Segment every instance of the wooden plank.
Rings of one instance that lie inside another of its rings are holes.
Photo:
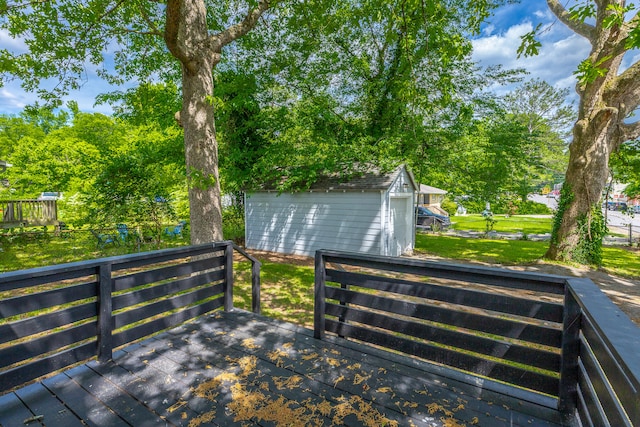
[[[209,283],[211,283],[224,279],[224,271],[214,271],[183,279],[170,282],[123,294],[117,295],[113,297],[113,310],[119,310],[126,307],[143,303],[148,301],[180,292]]]
[[[388,370],[397,372],[403,376],[436,382],[442,388],[454,391],[458,394],[484,400],[485,410],[497,411],[496,406],[516,408],[515,415],[520,413],[533,417],[533,425],[544,425],[544,420],[554,425],[563,422],[557,410],[557,399],[531,391],[514,387],[487,378],[478,383],[478,378],[469,374],[402,354],[398,352],[391,352],[362,343],[340,339],[330,334],[322,341],[312,339],[313,331],[297,325],[286,323],[240,311],[232,313],[216,313],[215,318],[210,316],[185,325],[181,328],[183,336],[193,333],[197,336],[205,332],[217,339],[211,343],[216,343],[221,340],[216,334],[229,331],[223,338],[242,330],[256,337],[265,336],[263,330],[267,330],[269,336],[276,336],[282,339],[295,335],[294,339],[307,345],[335,349],[357,361],[365,361],[379,367],[383,366]],[[494,403],[490,408],[486,407],[486,401]],[[216,345],[225,345],[225,340]],[[205,341],[200,337],[200,343]]]
[[[351,361],[341,361],[346,354],[334,355],[333,347],[329,346],[322,341],[312,340],[308,337],[292,335],[290,331],[275,328],[264,331],[261,323],[251,322],[244,328],[233,328],[231,333],[217,335],[221,331],[216,327],[211,331],[209,325],[195,324],[186,326],[193,327],[193,335],[186,330],[186,336],[193,337],[187,350],[191,354],[210,354],[220,348],[227,352],[230,347],[256,355],[269,362],[269,350],[290,340],[295,344],[290,349],[290,355],[293,361],[286,359],[283,364],[286,369],[298,373],[303,377],[318,380],[327,387],[340,393],[350,390],[361,396],[369,398],[366,390],[358,389],[363,383],[354,388],[353,381],[348,378],[336,382],[343,372],[352,372],[344,367],[351,365],[362,364],[361,371],[377,371],[381,365],[367,367],[368,355],[362,353],[363,349],[351,352]],[[391,365],[387,363],[383,365],[390,371],[379,375],[370,375],[369,386],[376,376],[389,377],[386,384],[393,388],[400,384],[407,385],[402,389],[410,389],[409,384],[417,380],[421,381],[421,385],[416,387],[424,391],[423,386],[428,384],[422,380],[419,374],[407,375],[399,372],[406,371],[406,367],[399,369],[398,378],[392,377]],[[305,361],[301,356],[312,356],[309,352],[304,351],[314,349],[314,344],[317,344],[317,353],[322,354],[323,350],[332,351],[326,355],[336,360],[323,368],[323,377],[317,378],[320,373],[318,363],[322,357]],[[435,390],[429,388],[429,396],[440,395],[444,400],[455,402],[456,398],[464,395],[444,390],[440,383]],[[489,408],[485,402],[478,413],[481,420]],[[244,340],[252,337],[256,338],[251,347],[247,348],[243,344]],[[178,336],[172,340],[176,347],[183,345],[183,341]],[[200,348],[200,343],[212,342],[218,344]],[[472,397],[468,406],[476,405],[478,401]],[[394,401],[388,401],[392,409],[398,409]],[[509,420],[508,412],[496,403],[500,411],[504,411]],[[481,425],[510,425],[495,423],[481,423]],[[376,396],[376,402],[382,402],[382,396]],[[417,399],[425,399],[426,393]],[[535,425],[547,425],[543,422]],[[524,425],[530,425],[528,420]],[[471,415],[467,420],[472,421]],[[446,397],[442,397],[443,391]]]
[[[408,315],[421,319],[505,337],[558,348],[561,344],[562,332],[558,329],[523,322],[516,319],[506,319],[446,308],[428,304],[420,304],[351,291],[333,287],[326,287],[325,291],[328,299],[340,300],[349,303],[406,316]]]
[[[216,411],[216,418],[209,425],[234,425],[233,419],[225,409],[225,405],[230,401],[226,396],[214,402],[196,395],[194,391],[200,383],[204,379],[197,369],[182,370],[179,364],[174,363],[154,352],[145,352],[145,346],[140,346],[133,351],[115,360],[116,364],[131,372],[135,372],[137,376],[147,379],[141,384],[137,384],[142,388],[148,389],[150,383],[157,384],[157,389],[164,395],[167,388],[171,389],[174,394],[172,399],[166,396],[162,402],[162,406],[166,412],[173,414],[178,411],[180,417],[194,417]],[[213,375],[222,372],[213,369],[209,373]],[[172,405],[166,406],[171,400],[177,400]],[[183,371],[190,375],[180,375]],[[194,418],[186,418],[185,422]],[[149,382],[148,378],[155,378]],[[172,416],[176,418],[177,414]]]
[[[433,300],[522,316],[558,323],[562,323],[563,304],[542,301],[535,299],[518,298],[511,296],[456,287],[418,282],[378,276],[367,274],[327,269],[327,281],[363,287],[370,289]]]
[[[205,244],[166,249],[135,254],[106,258],[108,260],[113,260],[113,271],[127,270],[139,267],[192,257],[212,255],[208,259],[213,260],[222,255],[220,255],[227,243],[223,242],[215,242]]]
[[[317,339],[322,339],[326,330],[325,321],[326,288],[326,279],[325,262],[320,251],[317,251],[315,256],[314,291],[314,337]]]
[[[195,291],[181,294],[171,298],[157,300],[157,301],[138,308],[125,311],[114,316],[114,330],[150,317],[186,306],[213,296],[221,294],[223,288],[221,284],[215,286],[202,288]]]
[[[50,378],[43,380],[42,384],[65,403],[77,416],[90,426],[101,427],[105,426],[122,427],[130,427],[130,425],[108,408],[98,399],[89,393],[69,377],[63,373]]]
[[[0,344],[56,328],[62,326],[74,323],[78,321],[88,319],[97,315],[95,302],[75,306],[55,312],[0,325]]]
[[[566,277],[535,273],[522,272],[503,269],[428,261],[404,258],[398,258],[390,259],[386,257],[352,253],[346,254],[333,251],[321,251],[326,263],[333,263],[410,274],[427,277],[435,277],[503,287],[515,289],[521,289],[560,295],[564,295],[564,288],[566,281]]]
[[[86,324],[70,327],[60,332],[49,334],[33,340],[18,344],[11,345],[0,350],[0,367],[6,367],[15,363],[55,351],[65,346],[94,337],[96,333],[95,323],[91,322]]]
[[[601,426],[610,425],[608,422],[605,414],[592,383],[589,378],[582,361],[579,361],[578,388],[577,393],[578,393],[580,405],[578,407],[581,420],[584,424],[596,426]]]
[[[40,383],[34,383],[26,387],[16,390],[16,395],[28,406],[32,413],[43,417],[42,422],[48,427],[82,427],[84,424],[65,406],[47,389]]]
[[[114,348],[140,338],[151,335],[165,329],[169,328],[193,318],[214,310],[222,306],[222,297],[196,306],[154,320],[113,335],[114,344]]]
[[[584,371],[583,373],[584,377],[588,377],[595,394],[595,398],[599,403],[610,425],[618,427],[626,426],[631,427],[633,425],[627,417],[617,397],[613,391],[607,379],[607,375],[602,369],[587,342],[583,340],[580,351],[580,359],[582,363]]]
[[[75,301],[92,298],[96,298],[96,282],[78,284],[51,290],[0,300],[0,316],[5,318],[15,316],[56,306],[71,303]]]
[[[327,330],[331,332],[399,351],[409,355],[413,355],[470,372],[474,372],[487,377],[551,395],[555,395],[558,390],[558,379],[550,376],[497,362],[484,360],[470,355],[450,351],[425,343],[421,343],[395,336],[346,324],[341,324],[332,320],[327,319]]]
[[[21,426],[25,426],[24,421],[32,418],[34,415],[13,392],[0,396],[0,426],[6,427]],[[37,422],[36,426],[41,424]]]
[[[97,351],[97,342],[94,341],[75,347],[12,369],[0,373],[0,384],[2,384],[2,390],[7,390],[29,381],[58,370],[77,362],[85,360],[96,355]]]
[[[166,421],[161,419],[159,415],[108,380],[99,375],[88,367],[83,365],[68,371],[66,374],[88,392],[102,402],[106,406],[132,426],[139,427],[154,426],[161,425],[166,426]]]
[[[188,276],[203,270],[215,268],[223,266],[222,257],[215,257],[198,260],[190,262],[182,262],[178,264],[120,276],[114,278],[114,290],[115,292],[124,290],[138,286],[142,284],[153,283],[170,278],[182,276]]]
[[[559,372],[560,366],[560,354],[521,345],[514,343],[436,327],[433,325],[403,320],[373,312],[360,310],[355,308],[331,304],[327,304],[327,314],[338,316],[346,321],[353,321],[387,330],[395,334],[399,333],[420,339],[481,354],[551,371]]]
[[[190,360],[189,365],[205,373],[209,379],[219,374],[227,374],[237,369],[229,365],[229,360],[239,360],[249,354],[253,354],[259,357],[253,370],[242,375],[249,375],[245,378],[236,378],[237,383],[245,392],[263,394],[265,402],[272,402],[281,397],[285,399],[279,404],[284,408],[296,407],[295,401],[304,403],[305,414],[309,414],[309,408],[330,402],[335,407],[349,400],[342,389],[336,389],[331,385],[314,382],[289,366],[281,367],[268,360],[264,352],[253,352],[251,347],[233,346],[228,345],[200,348],[199,344],[207,336],[198,334],[188,343],[177,338],[173,341],[159,340],[154,344],[148,345],[149,351],[144,354],[152,357],[148,361],[148,366],[157,366],[158,360],[169,356],[174,360],[186,361]],[[383,407],[376,402],[370,404],[380,412],[394,419],[400,420],[400,424],[407,421],[407,417],[402,415],[392,406],[391,410]],[[293,377],[298,381],[297,386],[291,388],[281,385]],[[361,421],[353,419],[346,419],[344,425],[362,426]],[[193,356],[196,352],[201,355],[200,361],[193,361]],[[414,425],[426,425],[416,419]],[[175,368],[169,368],[167,372],[175,372]],[[229,385],[220,385],[223,391]],[[328,425],[331,419],[323,418]],[[243,338],[248,335],[241,334],[237,336]]]
[[[607,381],[626,412],[631,417],[634,413],[638,415],[640,404],[640,390],[637,389],[630,383],[629,378],[626,374],[617,357],[613,355],[597,328],[594,327],[592,319],[585,315],[582,322],[582,330],[583,336],[606,376]]]
[[[50,266],[36,268],[3,273],[0,277],[0,292],[37,286],[51,283],[55,283],[91,276],[96,274],[97,264],[93,261],[81,261],[81,262]]]
[[[190,420],[197,417],[198,413],[189,408],[185,400],[184,390],[174,387],[174,382],[167,382],[163,376],[158,374],[155,369],[139,370],[132,372],[113,362],[101,364],[94,362],[89,362],[87,366],[125,391],[134,398],[142,402],[171,423],[177,426],[188,426]],[[118,358],[114,352],[114,359]]]

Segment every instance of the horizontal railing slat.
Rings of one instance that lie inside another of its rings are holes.
[[[553,347],[559,348],[561,341],[561,331],[553,328],[484,315],[459,311],[431,305],[421,305],[402,300],[389,299],[368,294],[353,292],[334,287],[326,287],[326,298],[352,303],[363,306],[387,311],[402,315],[410,315],[421,319],[502,336]]]
[[[597,330],[593,325],[591,319],[585,316],[582,323],[582,330],[584,337],[603,372],[606,376],[606,380],[611,386],[620,402],[625,410],[633,411],[633,406],[638,404],[638,390],[634,388],[625,374],[617,360],[611,353]]]
[[[46,331],[82,320],[88,319],[97,315],[97,311],[96,302],[93,302],[71,307],[58,311],[12,322],[6,324],[0,325],[0,344],[2,344],[31,335]]]
[[[28,341],[3,348],[0,352],[0,368],[4,368],[13,364],[19,362],[51,352],[55,351],[61,348],[90,338],[95,336],[96,328],[96,324],[93,322],[67,328],[62,331],[47,335]]]
[[[13,272],[3,273],[0,276],[0,292],[9,291],[24,288],[37,286],[50,283],[76,279],[85,277],[95,275],[97,266],[94,261],[89,264],[75,265],[61,267],[59,266],[50,266],[26,270],[21,270]]]
[[[581,343],[580,357],[584,370],[584,374],[588,377],[595,393],[596,398],[602,408],[608,422],[613,426],[632,426],[627,417],[623,415],[624,412],[616,396],[607,380],[606,374],[598,363],[596,356],[586,342],[583,339]]]
[[[395,258],[391,264],[388,258],[361,254],[342,254],[332,251],[321,251],[326,263],[334,263],[367,268],[374,268],[380,270],[411,274],[422,276],[465,281],[471,283],[484,284],[516,289],[522,289],[559,295],[563,295],[566,278],[562,276],[545,275],[487,267],[447,264],[443,262],[434,262],[404,258]]]
[[[0,390],[7,390],[70,365],[94,357],[97,351],[97,341],[92,341],[35,361],[0,373]]]
[[[563,304],[559,303],[546,302],[538,300],[520,298],[492,293],[410,281],[393,278],[382,278],[373,275],[326,269],[326,281],[362,287],[414,297],[424,298],[488,310],[525,316],[531,318],[558,323],[562,323]]]
[[[115,311],[123,308],[142,303],[161,297],[170,295],[209,283],[217,282],[224,279],[224,271],[213,271],[182,279],[123,294],[117,295],[113,297],[112,309]]]
[[[128,255],[103,259],[107,262],[111,262],[113,271],[125,270],[153,264],[161,263],[189,257],[214,254],[225,249],[227,242],[221,243],[210,243],[193,246],[189,246]],[[217,254],[210,258],[216,258],[221,255]]]
[[[598,427],[607,425],[608,423],[600,402],[599,402],[595,391],[582,362],[579,362],[578,385],[578,410],[580,415],[580,419],[583,425]]]
[[[151,283],[173,277],[190,275],[206,269],[210,269],[223,266],[223,258],[219,257],[196,260],[195,262],[187,262],[155,269],[121,276],[114,278],[113,292],[117,292],[141,285],[142,284]]]
[[[351,338],[388,348],[392,348],[398,351],[469,372],[475,372],[478,363],[488,363],[487,361],[470,355],[454,352],[430,344],[415,341],[370,329],[326,319],[327,330],[342,336]],[[507,382],[514,378],[518,378],[518,386],[551,395],[556,395],[559,383],[557,378],[507,365],[497,362],[490,362],[490,368],[486,377]]]
[[[333,304],[327,304],[327,314],[337,316],[344,321],[352,321],[399,333],[430,342],[472,352],[479,358],[483,355],[496,357],[505,360],[555,372],[560,371],[560,355],[507,342],[431,326],[420,323],[405,321],[393,317]]]
[[[150,335],[159,331],[170,328],[194,318],[222,307],[224,298],[221,297],[193,307],[168,315],[120,332],[113,335],[114,346],[120,346]]]
[[[435,343],[497,358],[559,373],[560,365],[560,355],[516,344],[435,327],[419,323],[406,321],[369,311],[358,310],[351,307],[336,305],[328,303],[326,311],[328,315],[339,317],[344,321],[352,321],[399,333]]]
[[[46,291],[34,293],[6,299],[0,301],[0,316],[6,318],[40,310],[60,305],[69,304],[76,301],[93,298],[96,296],[96,282],[91,282],[63,287]]]
[[[118,329],[122,327],[145,319],[154,316],[173,310],[181,308],[210,297],[223,293],[223,284],[204,288],[167,299],[163,299],[156,302],[145,305],[144,306],[119,313],[114,316],[114,328]]]

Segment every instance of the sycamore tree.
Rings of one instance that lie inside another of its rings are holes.
[[[39,92],[43,100],[55,103],[71,89],[78,89],[86,79],[87,67],[97,67],[98,74],[114,84],[131,81],[180,80],[182,93],[182,105],[178,118],[184,129],[185,159],[189,190],[192,242],[199,243],[223,239],[217,145],[212,98],[214,88],[212,71],[221,60],[223,48],[253,29],[263,14],[276,0],[251,0],[232,2],[169,0],[165,2],[139,0],[131,2],[108,0],[59,1],[55,2],[0,0],[0,31],[23,44],[22,48],[0,50],[0,83],[15,77],[20,78],[25,89]],[[54,78],[59,83],[50,90],[44,89],[41,82]],[[107,65],[112,60],[113,68]]]
[[[590,56],[580,64],[577,71],[578,81],[576,89],[580,98],[577,120],[573,128],[573,138],[569,147],[570,157],[553,230],[551,245],[546,254],[547,259],[570,260],[588,264],[601,264],[601,245],[606,229],[599,202],[609,174],[609,161],[612,154],[619,150],[622,144],[640,138],[640,121],[634,121],[632,116],[640,103],[640,62],[631,63],[626,69],[621,69],[625,55],[633,49],[640,47],[640,8],[623,0],[598,0],[580,1],[568,10],[560,0],[547,0],[548,6],[561,22],[591,43]],[[524,36],[521,51],[528,54],[536,53],[539,45],[533,32]]]

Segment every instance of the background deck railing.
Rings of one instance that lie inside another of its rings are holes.
[[[489,268],[457,265],[402,258],[396,259],[319,250],[316,255],[314,335],[322,339],[326,332],[419,357],[446,367],[452,378],[473,383],[481,388],[559,411],[565,421],[570,425],[579,417],[583,425],[640,426],[640,330],[589,280]]]
[[[86,261],[0,274],[0,393],[62,368],[97,356],[100,361],[109,360],[114,348],[179,324],[195,317],[223,307],[229,311],[233,306],[233,242],[221,242]],[[253,274],[259,276],[259,262],[245,253],[254,265]],[[254,293],[259,299],[259,279],[253,278]],[[253,301],[253,307],[259,307],[259,302]]]
[[[0,227],[38,226],[49,225],[57,225],[57,200],[6,200],[0,202]]]

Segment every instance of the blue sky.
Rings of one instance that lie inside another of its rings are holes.
[[[473,40],[474,51],[473,58],[482,66],[501,64],[506,68],[522,67],[530,72],[529,78],[541,78],[557,88],[572,88],[576,85],[573,73],[579,63],[588,55],[590,48],[586,40],[574,34],[559,22],[555,22],[542,37],[543,46],[539,55],[535,57],[517,59],[516,50],[520,43],[520,36],[529,31],[538,23],[549,24],[555,21],[544,0],[522,0],[520,4],[507,5],[499,8],[483,27],[483,32]],[[109,114],[111,111],[108,105],[94,106],[95,96],[111,89],[95,75],[95,68],[89,66],[87,70],[86,81],[81,90],[72,93],[67,99],[77,100],[81,111],[93,111]],[[18,114],[24,107],[37,99],[36,95],[24,92],[20,87],[18,82],[11,82],[0,89],[0,114]],[[0,32],[0,48],[24,48],[20,41],[10,40],[5,33]],[[497,93],[504,92],[509,88],[493,88]]]

